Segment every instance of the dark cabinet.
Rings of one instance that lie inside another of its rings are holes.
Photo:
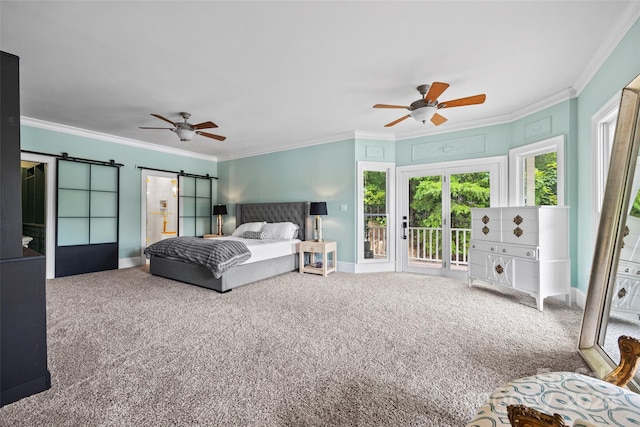
[[[45,256],[22,246],[22,208],[20,150],[19,64],[19,57],[0,51],[0,263],[0,407],[23,398],[50,388],[50,375],[47,368],[45,279]]]

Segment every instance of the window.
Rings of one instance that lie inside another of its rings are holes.
[[[592,144],[593,194],[592,192],[593,229],[597,230],[599,225],[600,215],[611,155],[612,148],[618,114],[621,95],[620,91],[614,96],[592,116]]]
[[[564,136],[559,136],[510,150],[509,154],[510,170],[510,205],[517,206],[564,205]]]
[[[393,263],[395,235],[393,226],[394,222],[393,215],[394,202],[393,191],[395,180],[395,165],[388,163],[366,162],[358,162],[358,229],[357,236],[358,248],[358,263]]]

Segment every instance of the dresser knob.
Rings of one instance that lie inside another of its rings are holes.
[[[490,250],[493,251],[495,250],[492,246]]]
[[[526,254],[527,256],[531,256],[531,252],[527,252]]]
[[[629,268],[627,268],[629,267],[625,268],[625,273],[628,273],[629,272]]]
[[[502,252],[505,253],[507,252],[506,249],[502,249]]]

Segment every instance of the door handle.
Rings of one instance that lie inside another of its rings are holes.
[[[407,216],[403,216],[402,226],[403,232],[402,239],[406,240],[407,238],[406,233],[407,225],[408,227],[407,220]]]

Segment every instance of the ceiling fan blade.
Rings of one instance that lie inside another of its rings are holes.
[[[209,133],[198,131],[196,131],[196,134],[203,136],[221,141],[223,141],[227,138],[226,137]]]
[[[408,109],[411,107],[405,106],[396,105],[382,104],[376,104],[372,107],[375,108],[385,108],[404,109]]]
[[[442,124],[447,121],[447,119],[441,115],[435,112],[431,119],[431,121],[434,125],[438,126]]]
[[[173,130],[172,128],[168,128],[152,127],[138,127],[141,129],[162,129]]]
[[[480,94],[478,95],[472,96],[443,102],[438,104],[437,108],[447,108],[477,104],[481,104],[485,102],[486,96],[485,94]]]
[[[201,123],[200,123],[193,126],[195,130],[196,129],[200,129],[217,128],[218,126],[214,123],[210,121],[205,122]]]
[[[385,125],[385,127],[389,127],[393,126],[398,123],[410,117],[410,114],[407,114],[407,115],[400,118],[396,120]]]
[[[450,86],[448,83],[438,82],[433,82],[425,96],[425,101],[432,102],[436,102],[438,97]]]
[[[172,121],[162,116],[157,114],[151,113],[151,115],[162,120],[167,122],[173,125],[174,126],[176,126],[176,124]]]

